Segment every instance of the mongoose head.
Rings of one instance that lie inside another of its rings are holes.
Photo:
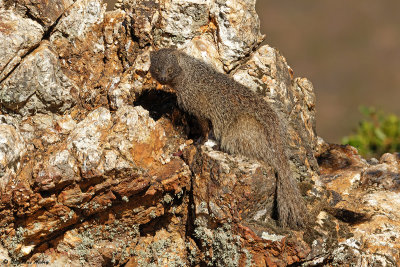
[[[151,59],[150,72],[152,77],[162,84],[166,84],[171,85],[174,83],[174,79],[183,71],[179,65],[175,49],[169,48],[164,48],[157,51],[150,53],[150,61]]]

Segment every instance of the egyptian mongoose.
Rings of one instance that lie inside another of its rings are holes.
[[[211,121],[214,134],[222,149],[231,154],[238,154],[261,161],[272,166],[275,170],[276,176],[276,206],[280,225],[284,227],[298,228],[304,226],[306,208],[296,182],[291,171],[286,147],[287,143],[286,121],[281,119],[277,112],[272,109],[268,103],[255,93],[229,76],[219,72],[209,65],[182,52],[171,48],[165,48],[151,53],[151,61],[150,72],[155,79],[162,84],[168,85],[176,90],[178,104],[183,110],[194,115],[199,121],[201,126],[208,125],[207,121]]]

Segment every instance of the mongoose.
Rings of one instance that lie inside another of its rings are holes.
[[[296,182],[292,175],[286,150],[287,138],[285,123],[266,101],[262,99],[255,93],[226,74],[220,73],[209,65],[182,52],[172,48],[165,48],[151,53],[150,73],[156,80],[162,84],[171,86],[176,92],[178,104],[182,109],[196,117],[202,126],[207,125],[207,121],[211,121],[214,135],[219,142],[222,150],[231,154],[238,154],[267,163],[275,169],[276,177],[276,205],[279,223],[283,227],[300,228],[304,226],[306,208]]]

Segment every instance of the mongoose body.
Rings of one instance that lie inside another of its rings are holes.
[[[237,82],[227,75],[219,72],[207,64],[175,49],[167,48],[151,53],[151,61],[150,72],[155,79],[162,84],[169,85],[176,90],[178,104],[181,108],[197,117],[200,122],[211,121],[214,134],[222,149],[231,154],[238,154],[264,162],[272,166],[275,170],[277,178],[276,199],[279,223],[284,227],[288,226],[295,228],[304,226],[305,208],[303,200],[297,186],[297,181],[293,178],[286,149],[287,141],[286,124],[266,101],[246,87]]]

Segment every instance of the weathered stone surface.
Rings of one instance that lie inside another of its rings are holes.
[[[23,157],[27,150],[26,147],[25,142],[20,133],[14,126],[2,123],[0,125],[0,179],[9,171],[15,172],[18,170],[21,158]]]
[[[99,108],[88,114],[88,116],[82,121],[76,127],[69,136],[67,140],[67,148],[74,156],[83,167],[82,174],[85,175],[89,173],[93,173],[93,175],[101,175],[105,172],[100,165],[101,156],[106,135],[112,125],[110,112],[104,108]]]
[[[150,0],[152,1],[142,0],[121,0],[116,3],[116,7],[126,11],[128,13],[129,21],[132,25],[133,34],[139,43],[140,47],[144,47],[152,42],[153,36],[153,28],[159,17],[159,10],[160,6],[158,1]]]
[[[189,148],[185,153],[185,157],[193,172],[194,176],[192,181],[193,191],[193,211],[195,219],[192,234],[198,241],[202,249],[197,257],[203,262],[216,266],[249,266],[277,265],[290,264],[305,258],[310,249],[306,243],[297,238],[288,239],[284,235],[276,239],[272,238],[276,232],[276,227],[271,217],[273,213],[273,199],[275,188],[275,180],[273,170],[267,169],[258,163],[244,158],[230,156],[224,153],[214,150],[204,145],[198,150]],[[273,246],[275,253],[269,253]]]
[[[68,114],[63,116],[58,114],[41,114],[39,113],[35,115],[30,116],[23,120],[18,123],[20,128],[21,134],[26,141],[28,150],[32,153],[36,150],[43,150],[49,146],[55,145],[65,139],[65,138],[76,126],[76,121]]]
[[[212,6],[211,15],[215,21],[217,29],[218,46],[222,61],[224,62],[225,70],[230,70],[238,65],[237,61],[244,58],[254,50],[264,40],[264,36],[260,32],[260,24],[258,16],[255,10],[255,6],[256,0],[232,0],[228,1],[222,0],[214,0]]]
[[[325,145],[318,158],[321,169],[321,176],[317,179],[316,184],[325,187],[331,196],[329,203],[335,210],[330,212],[343,222],[349,223],[348,231],[351,235],[340,238],[337,246],[332,248],[332,252],[319,259],[325,262],[329,257],[332,264],[343,265],[354,264],[358,266],[372,266],[376,265],[387,266],[397,266],[400,261],[400,249],[399,245],[400,229],[398,204],[396,200],[400,197],[398,192],[399,182],[399,172],[398,167],[400,158],[398,154],[386,154],[381,157],[380,163],[370,165],[358,155],[355,149],[349,146]],[[320,212],[319,218],[327,217]],[[338,225],[338,221],[334,219],[333,224]]]
[[[80,0],[75,2],[72,6],[62,17],[55,27],[51,36],[50,40],[53,41],[58,38],[66,38],[72,41],[76,38],[83,38],[88,31],[92,28],[94,24],[101,24],[104,18],[105,8],[102,1],[90,0]]]
[[[38,23],[27,18],[24,18],[12,11],[1,8],[0,9],[0,82],[4,80],[7,76],[21,61],[24,56],[38,45],[44,33],[43,29]]]
[[[23,115],[34,114],[37,112],[64,112],[73,106],[76,101],[78,90],[73,84],[67,76],[63,73],[57,56],[50,45],[45,42],[38,48],[24,59],[20,64],[0,85],[0,99],[3,107]]]
[[[223,72],[223,63],[222,63],[219,55],[218,50],[217,44],[215,44],[213,35],[207,32],[199,36],[194,37],[189,43],[187,43],[183,49],[187,54],[191,55],[196,58],[200,59],[215,67],[219,71]]]
[[[75,181],[78,182],[80,181],[78,165],[75,159],[68,150],[61,150],[63,151],[58,151],[52,154],[49,158],[44,160],[46,163],[39,162],[34,169],[34,178],[35,186],[37,186],[40,191],[46,191],[53,190],[57,187],[59,188],[64,187],[71,184]]]
[[[150,236],[141,238],[140,242],[135,248],[138,252],[129,261],[126,266],[148,266],[152,264],[156,266],[186,266],[189,264],[188,257],[186,250],[186,246],[184,237],[180,236],[179,233],[169,233],[164,229],[156,232],[154,236]]]
[[[107,94],[115,88],[120,82],[124,71],[132,67],[138,53],[138,45],[131,37],[131,31],[127,26],[127,17],[125,11],[115,11],[105,13],[105,7],[101,0],[81,0],[75,2],[60,19],[50,36],[50,41],[55,48],[58,54],[63,67],[68,77],[73,80],[80,89],[80,93],[81,105],[86,109],[91,110],[99,106],[108,104]],[[117,91],[115,94],[120,95]]]
[[[185,231],[187,196],[185,192],[189,190],[190,172],[182,160],[171,155],[184,140],[171,137],[167,138],[164,129],[166,121],[156,122],[149,117],[149,113],[141,107],[123,106],[113,116],[106,108],[99,108],[91,112],[78,124],[71,123],[68,118],[34,116],[32,121],[24,123],[24,130],[28,129],[27,124],[36,130],[56,122],[60,133],[67,133],[69,138],[61,138],[57,146],[45,145],[51,148],[50,154],[38,159],[31,159],[31,172],[23,171],[28,175],[25,181],[20,180],[15,187],[11,181],[2,185],[1,207],[14,207],[16,216],[0,217],[3,228],[1,234],[8,234],[3,243],[14,258],[23,258],[43,250],[43,244],[55,242],[56,252],[61,254],[66,250],[70,251],[72,260],[76,258],[81,262],[111,262],[127,262],[134,248],[126,244],[138,239],[138,233],[133,232],[132,225],[143,225],[164,216],[165,226],[169,225],[170,217],[183,216],[174,219],[174,223],[180,222],[181,233]],[[84,230],[89,223],[82,224],[88,216],[102,213],[106,215],[96,228],[92,228],[94,221],[90,223],[90,230]],[[113,222],[110,216],[121,218],[123,226],[108,227],[106,221]],[[70,237],[77,228],[82,237],[75,240],[72,249]],[[122,238],[118,245],[114,239],[109,240],[107,232],[113,232]],[[52,256],[38,254],[31,259],[43,257],[51,263],[57,259]],[[53,235],[57,236],[64,232],[68,240],[58,239],[52,240]],[[6,189],[14,188],[18,191],[17,195]],[[25,219],[17,221],[17,217],[29,216]],[[74,224],[72,232],[66,230]],[[116,249],[122,253],[115,254]],[[7,210],[2,209],[2,215]]]
[[[73,0],[54,0],[50,1],[30,0],[16,0],[16,4],[20,6],[19,8],[23,8],[27,9],[27,13],[31,16],[40,21],[42,25],[48,28],[53,25],[56,21],[73,2]]]
[[[0,60],[0,94],[3,113],[0,117],[1,160],[0,199],[0,244],[6,251],[0,250],[0,261],[5,258],[22,263],[35,261],[56,266],[79,265],[110,266],[170,266],[174,264],[184,266],[281,266],[301,264],[305,266],[380,265],[395,266],[400,259],[398,214],[399,158],[398,154],[385,154],[378,160],[365,161],[353,148],[327,144],[315,134],[315,97],[311,83],[306,78],[295,78],[284,57],[277,50],[266,45],[258,47],[263,37],[259,32],[257,15],[254,11],[254,0],[219,1],[143,0],[120,0],[115,11],[106,12],[101,0],[53,1],[20,1],[6,5],[0,0],[0,35],[7,50]],[[174,44],[188,53],[207,62],[220,71],[230,71],[233,78],[257,92],[288,120],[293,167],[309,211],[310,226],[301,232],[278,228],[274,219],[275,176],[272,169],[257,162],[223,153],[211,141],[202,146],[196,143],[198,132],[195,120],[178,109],[173,91],[156,83],[149,74],[150,51]]]
[[[195,212],[197,215],[206,214],[211,216],[217,222],[222,223],[233,220],[240,213],[242,219],[259,220],[262,216],[266,223],[272,212],[273,199],[268,199],[272,197],[275,189],[275,183],[272,170],[263,170],[263,168],[259,163],[250,161],[245,158],[239,158],[233,157],[221,152],[213,150],[207,146],[203,146],[199,151],[190,151],[188,159],[195,176],[193,180]],[[255,199],[260,203],[261,211],[257,210]],[[207,178],[211,175],[215,178],[211,181]],[[253,205],[250,211],[248,205]]]
[[[11,259],[8,254],[8,251],[4,248],[1,246],[0,247],[0,258],[3,264],[6,264],[11,263]]]
[[[167,47],[173,45],[180,47],[185,46],[194,38],[206,32],[212,35],[214,40],[219,40],[216,45],[219,54],[218,58],[223,64],[225,70],[230,70],[237,66],[240,60],[245,58],[249,54],[264,40],[264,35],[260,34],[260,29],[258,16],[255,10],[255,0],[238,0],[230,1],[208,0],[193,0],[189,1],[173,0],[158,1],[128,0],[123,0],[117,5],[119,8],[127,10],[130,17],[134,31],[134,35],[140,40],[139,43],[142,47],[150,43],[158,47]]]
[[[171,45],[172,43],[181,44],[192,38],[200,33],[201,27],[206,26],[209,22],[210,5],[211,1],[196,0],[186,1],[177,0],[179,1],[165,1],[160,7],[159,22],[159,28],[155,31],[162,31],[162,33],[155,32],[155,36],[160,39],[156,41],[165,46]],[[165,35],[168,38],[164,38]]]
[[[137,99],[144,90],[149,89],[155,86],[155,82],[151,80],[151,77],[149,72],[150,62],[150,50],[146,48],[142,50],[142,54],[138,55],[134,62],[132,66],[128,68],[126,72],[123,73],[121,77],[116,78],[110,86],[108,92],[109,105],[113,109],[117,109],[122,106],[131,103]]]

